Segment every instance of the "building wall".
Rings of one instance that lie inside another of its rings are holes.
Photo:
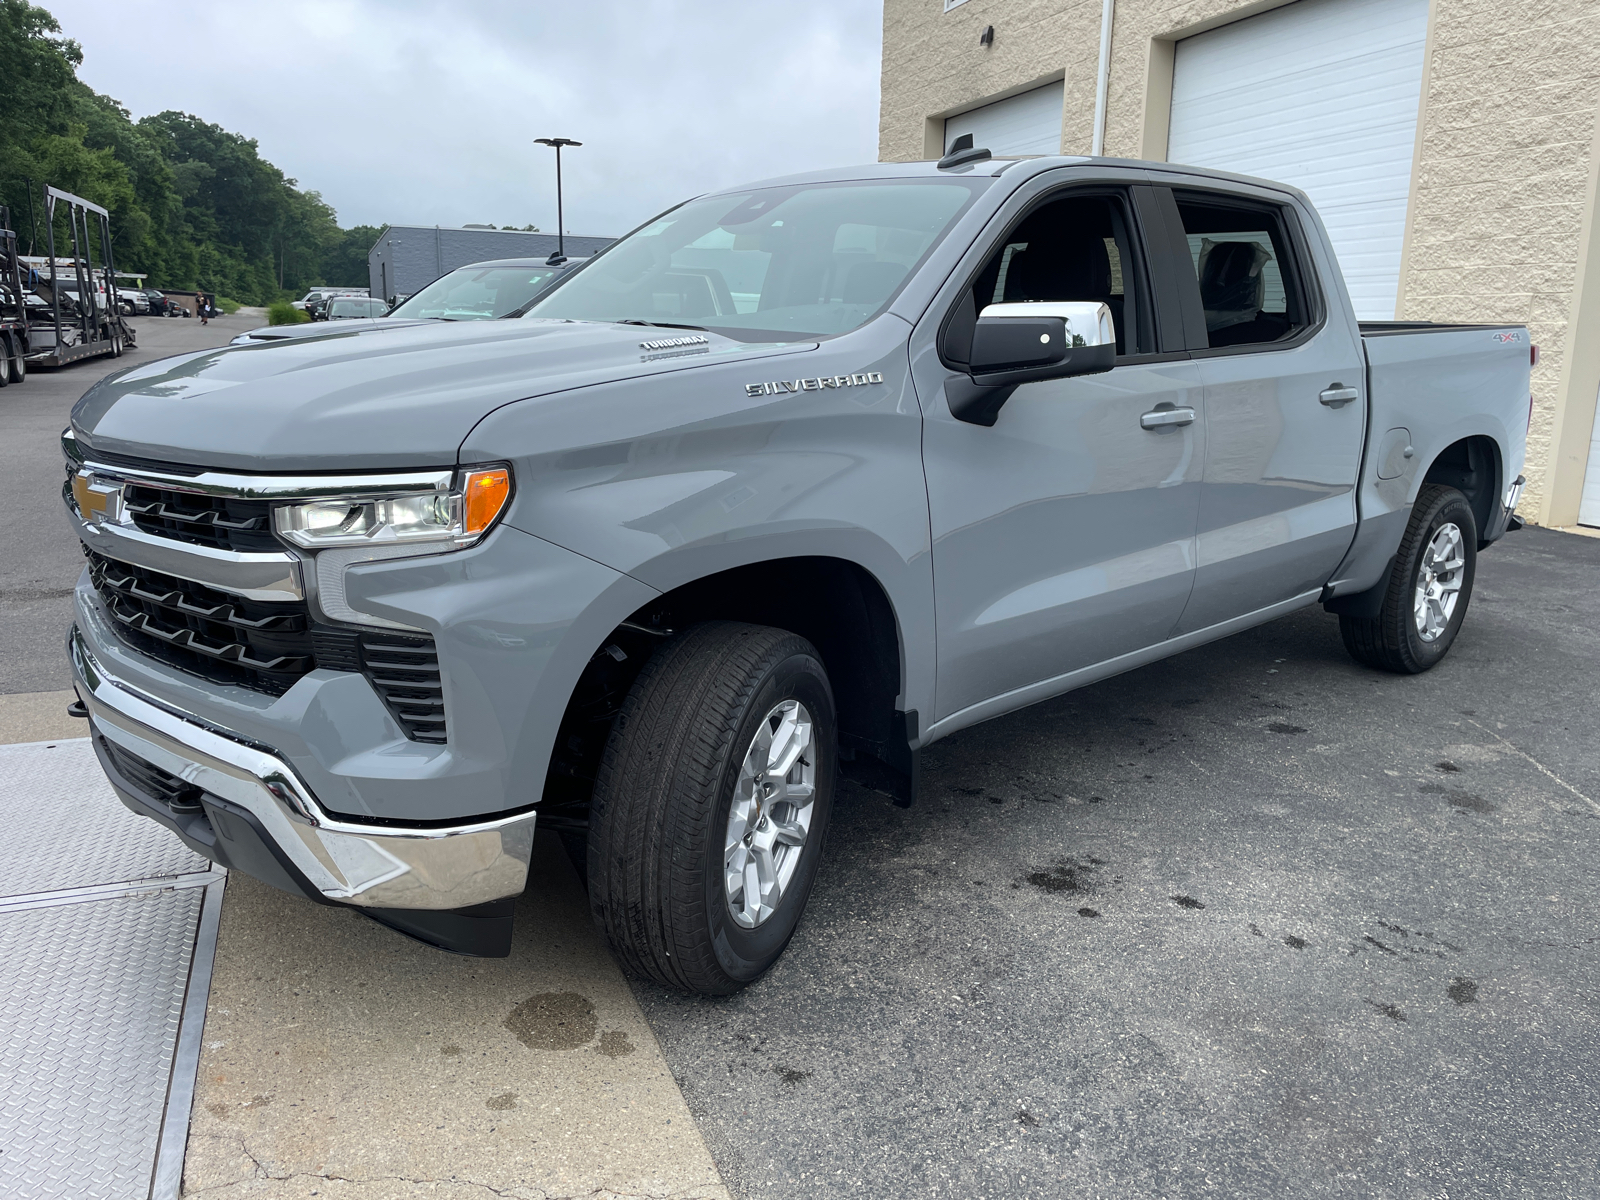
[[[1600,290],[1600,261],[1585,275],[1590,252],[1600,88],[1600,0],[1433,0],[1406,247],[1401,270],[1399,316],[1407,319],[1525,322],[1542,353],[1534,375],[1525,512],[1546,523],[1573,523],[1600,379],[1600,353],[1571,358],[1570,347],[1600,344],[1600,302],[1581,303],[1587,292]],[[1053,79],[1064,79],[1063,153],[1087,154],[1092,142],[1101,13],[1100,0],[971,0],[944,14],[940,0],[885,0],[880,159],[899,162],[938,156],[943,117]],[[1164,159],[1173,45],[1179,38],[1279,6],[1287,0],[1117,0],[1109,77],[1105,154]],[[979,33],[993,24],[993,47],[979,47]]]
[[[373,296],[411,295],[449,271],[476,262],[502,258],[542,258],[554,253],[558,245],[557,235],[531,232],[429,227],[390,227],[385,229],[369,253],[369,290]],[[566,253],[573,257],[590,256],[609,244],[612,239],[570,235],[565,238]]]

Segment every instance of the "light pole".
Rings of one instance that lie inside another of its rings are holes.
[[[552,263],[565,260],[564,245],[564,219],[562,195],[561,151],[564,146],[578,147],[583,143],[567,138],[558,137],[535,139],[536,143],[554,148],[556,156],[556,172],[558,211],[558,251],[550,258]]]

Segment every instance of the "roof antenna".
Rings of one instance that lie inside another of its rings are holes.
[[[991,152],[986,148],[974,148],[972,133],[961,134],[951,143],[947,152],[937,163],[937,169],[945,170],[992,158]]]

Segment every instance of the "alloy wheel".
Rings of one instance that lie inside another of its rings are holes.
[[[1433,642],[1443,634],[1455,611],[1463,583],[1466,562],[1462,530],[1454,523],[1450,521],[1440,526],[1424,550],[1419,565],[1414,601],[1414,618],[1419,637],[1425,642]]]
[[[815,794],[816,774],[812,716],[803,703],[792,699],[777,704],[760,723],[741,764],[726,828],[724,870],[725,898],[734,921],[745,929],[757,928],[774,913],[794,876],[810,832]]]

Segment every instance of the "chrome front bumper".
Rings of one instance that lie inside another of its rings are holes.
[[[519,895],[525,888],[537,815],[532,811],[483,822],[436,828],[361,825],[327,814],[292,766],[273,752],[198,722],[108,674],[95,657],[76,627],[68,641],[79,697],[88,708],[94,731],[131,754],[215,796],[248,810],[305,880],[329,901],[364,907],[416,910],[454,910]]]

